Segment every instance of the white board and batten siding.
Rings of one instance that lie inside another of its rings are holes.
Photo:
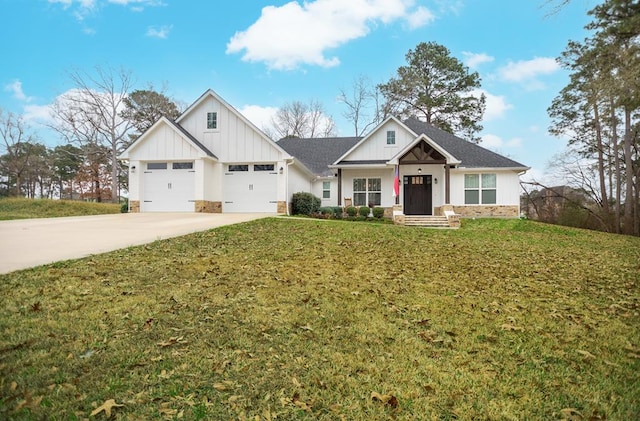
[[[143,160],[147,161],[178,160],[184,159],[191,160],[198,158],[202,153],[190,141],[186,140],[182,134],[172,127],[165,123],[159,123],[152,131],[145,134],[145,137],[153,137],[153,141],[139,142],[129,153],[129,161]]]
[[[220,162],[236,163],[251,162],[277,162],[283,160],[283,154],[277,147],[252,125],[210,94],[178,122],[190,133],[194,136],[218,158]],[[217,113],[217,129],[207,129],[207,115],[210,111]]]
[[[343,159],[347,160],[390,160],[400,151],[415,140],[415,136],[408,131],[391,118],[386,123],[379,127],[367,137],[365,141],[360,144]],[[392,130],[395,134],[395,144],[391,145],[387,144],[387,132]]]

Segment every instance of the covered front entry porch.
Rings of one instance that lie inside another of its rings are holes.
[[[393,213],[395,222],[413,225],[442,226],[450,226],[449,220],[453,213],[453,208],[450,204],[450,170],[452,166],[450,157],[435,148],[425,139],[420,139],[398,157],[395,161],[398,183],[396,200]],[[459,223],[460,219],[454,218]]]

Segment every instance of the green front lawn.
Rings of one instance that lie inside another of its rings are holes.
[[[120,213],[121,209],[120,204],[106,203],[96,203],[77,201],[61,200],[39,199],[13,198],[0,198],[0,220],[6,220],[36,218],[43,218],[92,215],[109,214]]]
[[[376,224],[271,218],[100,255],[0,276],[0,419],[44,419],[105,418],[107,411],[116,419],[315,419],[338,420],[435,419],[539,419],[630,420],[640,418],[640,239],[514,220],[466,220],[460,230],[433,230]]]

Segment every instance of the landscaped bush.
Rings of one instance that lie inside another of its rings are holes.
[[[120,209],[121,213],[128,213],[129,211],[129,207],[128,198],[122,198],[121,201],[121,207]]]
[[[372,212],[374,217],[379,219],[383,217],[384,215],[384,208],[380,207],[374,207]]]
[[[349,217],[355,217],[358,213],[358,209],[355,207],[351,206],[346,208],[346,212]]]
[[[324,216],[332,216],[334,213],[333,208],[329,207],[321,207],[318,212]]]
[[[304,192],[294,193],[292,199],[292,214],[297,215],[307,215],[309,216],[316,212],[320,209],[321,200],[317,197],[310,193]]]
[[[335,219],[342,219],[343,217],[343,208],[341,207],[333,207],[333,215]]]
[[[366,217],[368,216],[370,212],[370,208],[367,206],[363,206],[358,209],[359,216]]]

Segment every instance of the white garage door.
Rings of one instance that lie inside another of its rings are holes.
[[[224,174],[223,185],[223,212],[266,212],[273,213],[277,212],[277,172],[275,169],[275,164],[241,164],[239,165],[228,165]]]
[[[193,169],[193,162],[155,162],[146,164],[143,176],[143,183],[141,207],[141,212],[194,212],[195,180],[195,172]]]

